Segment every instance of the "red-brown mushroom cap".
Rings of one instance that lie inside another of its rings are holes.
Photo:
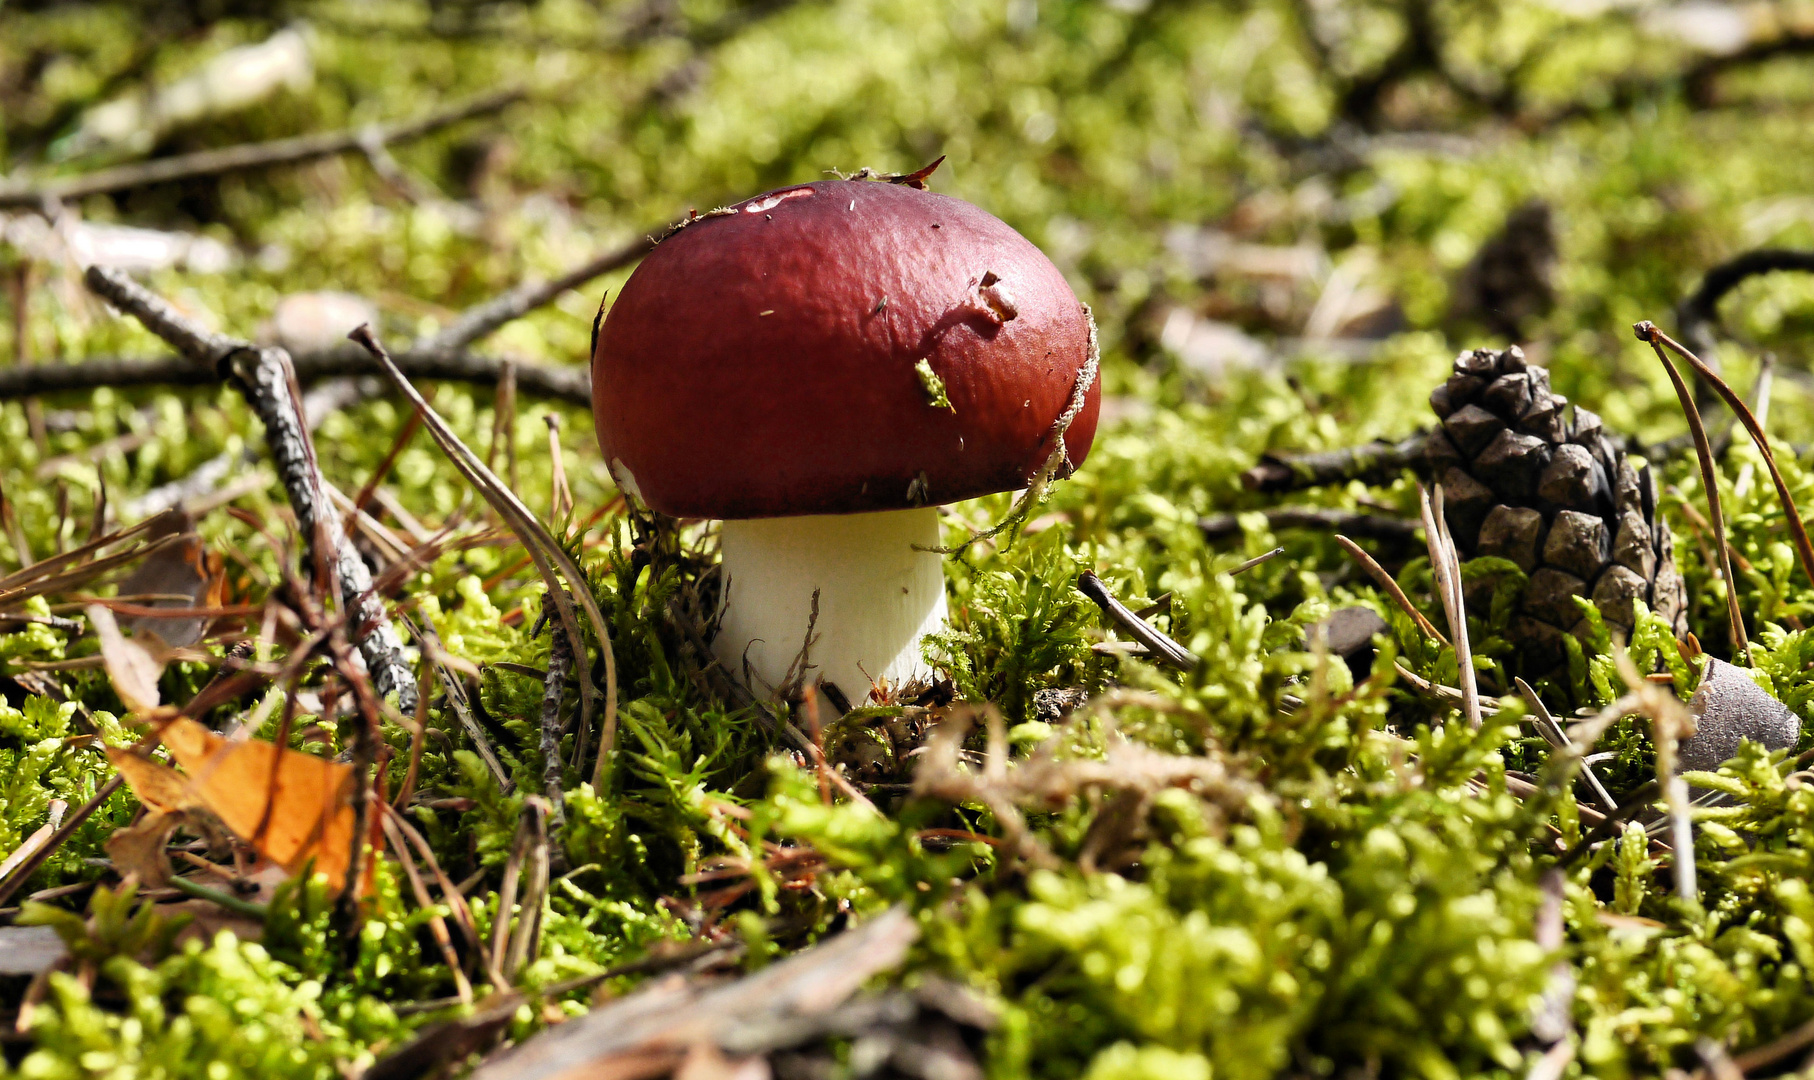
[[[633,273],[602,324],[593,359],[593,399],[598,438],[614,474],[652,508],[676,516],[744,518],[879,511],[955,501],[1024,486],[1051,454],[1053,425],[1066,409],[1092,344],[1088,316],[1058,270],[1037,248],[1001,221],[964,201],[899,185],[866,181],[828,181],[773,191],[696,222],[663,241]],[[1064,438],[1072,468],[1088,456],[1097,421],[1101,389],[1095,380]],[[944,407],[919,369],[928,365],[951,405]]]

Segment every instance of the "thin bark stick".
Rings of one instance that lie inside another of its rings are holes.
[[[573,648],[559,620],[550,620],[550,655],[544,682],[544,693],[540,718],[541,748],[544,758],[543,791],[551,806],[552,828],[557,829],[564,820],[564,798],[562,784],[562,764],[559,747],[561,731],[560,709],[567,679],[573,665]],[[584,760],[586,733],[582,725],[575,737],[575,766]]]
[[[369,143],[394,143],[414,139],[461,121],[495,113],[527,96],[523,89],[509,89],[409,120],[387,125],[371,125],[222,148],[105,169],[85,175],[37,184],[0,185],[0,207],[40,207],[44,204],[189,179],[275,165],[291,164],[359,150]]]
[[[74,363],[49,363],[0,368],[0,401],[107,387],[168,386],[211,386],[220,383],[220,375],[210,367],[201,367],[182,357],[158,358],[103,358]],[[515,365],[518,391],[524,395],[587,407],[591,406],[591,384],[589,368],[534,365],[457,351],[440,352],[411,348],[392,355],[400,370],[413,381],[444,381],[497,385],[507,364]],[[364,353],[344,347],[298,354],[292,358],[299,381],[306,384],[329,378],[371,374],[371,359]]]
[[[382,697],[394,693],[403,712],[414,712],[417,692],[414,674],[402,660],[401,643],[372,584],[371,574],[344,533],[337,510],[325,496],[309,433],[295,393],[288,355],[281,349],[255,347],[246,342],[209,331],[173,310],[165,301],[117,271],[90,266],[84,278],[91,291],[135,318],[198,365],[227,371],[265,426],[267,444],[305,539],[319,563],[327,564],[337,582],[356,646]]]
[[[1421,433],[1395,443],[1377,441],[1362,446],[1306,453],[1268,454],[1241,476],[1243,486],[1250,490],[1275,493],[1345,482],[1356,479],[1377,482],[1387,481],[1422,458],[1425,436]]]
[[[418,345],[414,351],[433,353],[456,353],[508,323],[551,302],[562,293],[602,275],[631,264],[652,250],[656,242],[650,235],[644,235],[616,249],[602,253],[551,280],[526,282],[492,299],[465,310],[448,326]]]
[[[1146,647],[1153,658],[1178,670],[1189,671],[1198,666],[1200,659],[1192,652],[1147,623],[1115,598],[1094,572],[1086,571],[1078,578],[1078,588],[1101,608],[1108,617]]]
[[[1377,541],[1413,542],[1419,525],[1415,519],[1321,507],[1285,506],[1263,511],[1269,530],[1296,529],[1339,532]],[[1203,516],[1197,524],[1207,539],[1219,539],[1241,535],[1240,514],[1226,513]]]

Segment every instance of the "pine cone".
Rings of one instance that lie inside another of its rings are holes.
[[[1448,524],[1463,557],[1496,556],[1510,560],[1530,577],[1506,636],[1519,651],[1518,669],[1528,676],[1546,674],[1565,660],[1564,633],[1586,634],[1587,625],[1573,597],[1591,598],[1616,638],[1628,634],[1635,618],[1634,601],[1641,600],[1682,634],[1686,628],[1684,585],[1674,560],[1672,535],[1658,516],[1656,483],[1648,468],[1635,470],[1604,432],[1600,418],[1550,390],[1548,369],[1527,363],[1516,345],[1503,351],[1475,350],[1459,355],[1452,376],[1429,396],[1442,425],[1425,440],[1425,466],[1443,487]],[[1467,603],[1477,616],[1485,613],[1491,589],[1472,590]]]

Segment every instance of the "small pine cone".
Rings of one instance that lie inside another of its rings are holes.
[[[1442,485],[1447,521],[1463,558],[1494,555],[1513,562],[1530,577],[1524,597],[1508,628],[1508,638],[1520,651],[1519,669],[1530,675],[1546,673],[1564,662],[1564,633],[1585,634],[1586,624],[1573,597],[1589,597],[1616,636],[1628,633],[1635,619],[1634,600],[1640,600],[1682,634],[1686,628],[1684,586],[1673,557],[1673,538],[1658,514],[1656,484],[1648,469],[1634,470],[1603,431],[1600,418],[1551,391],[1547,369],[1527,363],[1515,345],[1503,351],[1475,350],[1459,355],[1450,378],[1429,396],[1441,424],[1426,440],[1424,467]],[[1469,592],[1468,605],[1482,615],[1492,594],[1489,586]]]

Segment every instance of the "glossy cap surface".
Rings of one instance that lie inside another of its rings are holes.
[[[679,517],[744,518],[879,511],[955,501],[1024,486],[1051,453],[1053,422],[1064,412],[1091,345],[1089,318],[1058,270],[1037,248],[1002,222],[967,202],[903,186],[873,181],[829,181],[772,191],[695,222],[664,240],[633,273],[601,326],[593,359],[594,414],[600,445],[618,482],[654,509]],[[1065,436],[1068,462],[1081,465],[1093,441],[1101,395],[1097,381]]]

